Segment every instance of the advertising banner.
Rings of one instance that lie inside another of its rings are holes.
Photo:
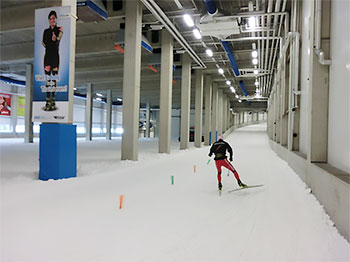
[[[12,96],[9,94],[4,93],[0,93],[0,115],[5,116],[11,116],[11,100]]]
[[[47,122],[64,123],[68,122],[69,94],[69,70],[70,48],[70,20],[71,8],[67,6],[54,7],[39,9],[35,10],[35,29],[34,52],[34,66],[33,105],[33,122]]]
[[[17,99],[17,116],[22,117],[26,116],[25,115],[25,97],[23,96],[18,96]]]

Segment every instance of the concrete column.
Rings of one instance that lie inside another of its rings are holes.
[[[71,11],[72,17],[71,15],[70,30],[70,48],[69,69],[69,92],[68,97],[69,101],[68,114],[68,121],[69,123],[73,123],[73,116],[74,96],[75,74],[75,62],[76,40],[76,17],[75,19],[77,12],[77,0],[62,0],[62,6],[69,6],[71,7]]]
[[[195,147],[201,147],[202,143],[202,124],[203,104],[203,71],[198,69],[196,72],[195,94],[195,132],[194,143]]]
[[[150,103],[147,103],[146,106],[146,137],[149,138],[150,138]]]
[[[87,83],[86,99],[85,118],[86,140],[91,141],[92,139],[92,124],[93,106],[93,90],[92,85],[90,82],[88,85]]]
[[[190,112],[190,106],[191,84],[191,60],[188,54],[185,53],[182,57],[182,67],[181,90],[181,119],[180,142],[180,149],[188,149],[189,143],[189,134]]]
[[[107,107],[106,114],[107,112],[106,119],[106,138],[107,140],[111,140],[111,136],[112,118],[112,90],[107,90]]]
[[[131,160],[138,161],[138,138],[139,114],[140,92],[141,59],[141,40],[142,18],[142,6],[140,1],[125,1],[125,45],[123,79],[123,126],[124,132],[122,138],[122,145],[121,160]]]
[[[212,112],[211,111],[212,91],[212,81],[210,76],[208,74],[205,78],[205,112],[204,131],[204,145],[208,145],[210,144],[209,137],[210,139],[211,121],[211,116]]]
[[[170,153],[171,127],[172,91],[173,65],[173,38],[167,30],[163,28],[162,33],[162,45],[161,62],[160,97],[160,114],[159,147],[159,153]]]
[[[212,139],[212,143],[213,143],[217,140],[217,136],[218,116],[218,87],[217,83],[213,83],[212,100],[212,118],[211,125]]]
[[[25,97],[25,127],[24,142],[27,143],[33,143],[33,130],[32,113],[32,109],[33,89],[33,65],[31,64],[27,64],[26,67],[26,76]]]

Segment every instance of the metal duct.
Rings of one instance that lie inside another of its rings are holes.
[[[240,76],[239,68],[238,67],[236,62],[230,45],[229,42],[225,41],[221,41],[221,43],[228,57],[232,68],[236,76]],[[217,8],[214,0],[204,0],[207,11],[209,15],[213,16],[218,13],[218,9]],[[238,83],[240,83],[240,86],[244,95],[247,96],[247,94],[244,83],[242,80]]]

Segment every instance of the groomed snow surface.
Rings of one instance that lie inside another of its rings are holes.
[[[38,143],[24,145],[22,140],[1,140],[1,261],[42,262],[122,262],[126,261],[171,262],[269,261],[281,262],[286,261],[350,261],[350,245],[338,232],[321,206],[305,185],[289,166],[270,149],[266,132],[266,125],[262,124],[238,129],[225,139],[234,147],[234,165],[240,174],[241,180],[249,185],[264,184],[264,187],[227,192],[238,187],[233,175],[227,175],[227,169],[223,170],[223,191],[220,197],[217,190],[216,168],[213,159],[207,164],[209,147],[194,148],[192,142],[190,150],[180,151],[178,142],[173,142],[171,154],[158,154],[158,140],[152,139],[141,139],[139,145],[139,161],[121,161],[121,139],[109,141],[99,139],[89,142],[78,140],[78,178],[46,182],[38,180]],[[120,194],[124,195],[124,207],[119,209]],[[174,185],[170,183],[174,175]]]

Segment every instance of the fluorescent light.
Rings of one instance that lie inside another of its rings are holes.
[[[183,18],[187,25],[187,26],[192,27],[194,26],[194,22],[190,15],[186,14],[182,16],[184,17]]]
[[[122,101],[122,99],[121,98],[117,98],[117,101]]]
[[[257,58],[258,57],[258,53],[255,49],[253,52],[252,50],[252,56],[253,58]]]
[[[239,99],[238,102],[241,103],[242,101],[243,100]]]
[[[255,86],[258,87],[259,86],[259,82],[257,81],[255,81]]]
[[[236,94],[235,97],[238,98],[240,97]]]
[[[231,81],[227,80],[226,83],[228,85],[232,84],[231,83]]]
[[[194,35],[197,39],[201,39],[202,37],[198,29],[194,28],[196,29],[193,29],[193,33]]]
[[[103,95],[99,93],[96,93],[97,96],[102,97],[103,97]]]
[[[258,64],[258,59],[256,58],[255,57],[252,61],[253,64],[256,65]]]
[[[236,92],[234,87],[231,86],[230,89],[232,93],[235,93]]]
[[[220,74],[224,74],[224,70],[221,68],[219,68],[218,71]]]
[[[211,49],[207,49],[206,52],[206,54],[210,57],[214,56],[213,55],[213,53]]]
[[[252,29],[256,27],[256,18],[254,17],[250,17],[248,20],[249,27]]]
[[[102,98],[98,97],[99,98],[95,98],[97,99],[95,100],[102,101]]]
[[[260,93],[260,91],[257,87],[256,89],[256,93]]]
[[[254,72],[255,75],[258,75],[259,72],[258,69],[255,69]]]
[[[73,90],[77,90],[76,86],[75,88],[74,86]]]
[[[119,134],[123,134],[124,131],[123,128],[116,128],[116,133]]]

